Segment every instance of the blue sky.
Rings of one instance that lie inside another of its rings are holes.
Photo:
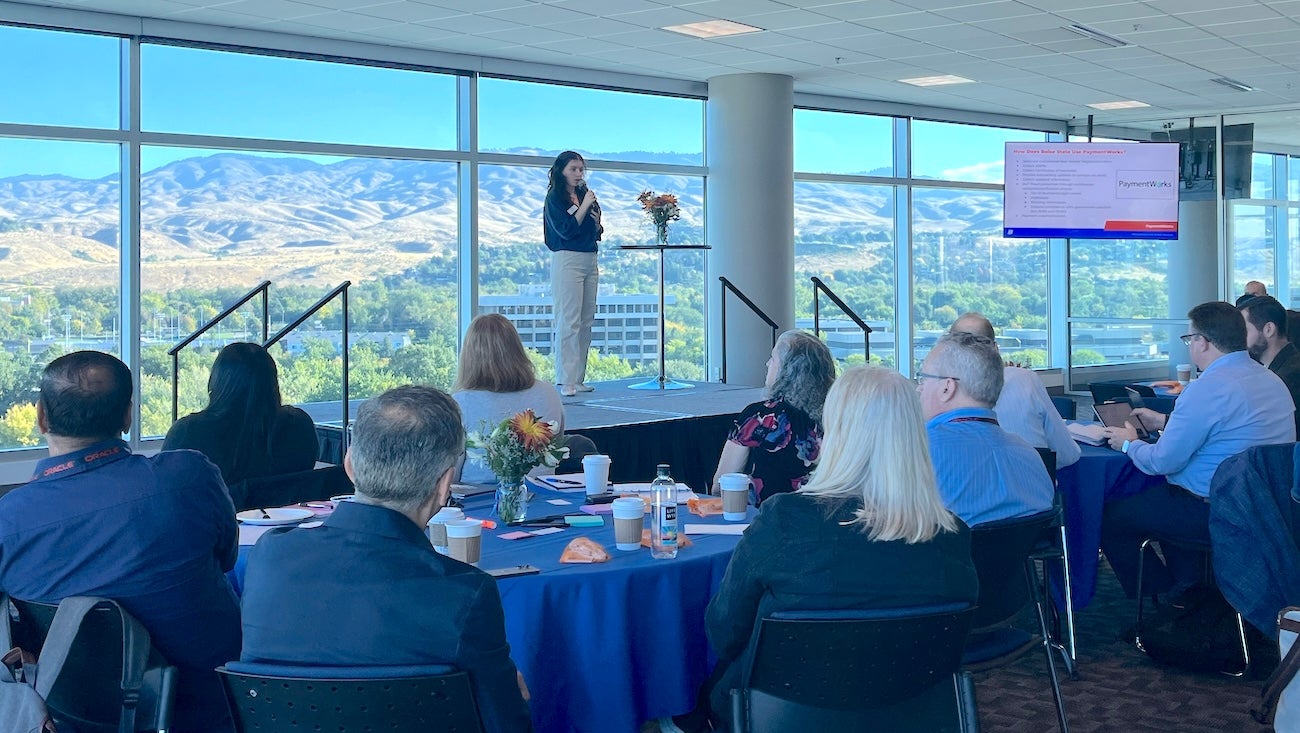
[[[142,126],[144,130],[453,150],[456,143],[456,79],[448,75],[152,45],[145,45],[142,60]],[[703,162],[703,101],[491,79],[480,80],[479,142],[482,150],[573,148],[591,152],[641,151],[688,154]],[[6,75],[4,95],[0,95],[0,122],[99,128],[117,128],[119,116],[117,87],[123,43],[113,38],[0,26],[0,68],[24,70]],[[889,119],[803,111],[796,114],[796,169],[815,172],[860,173],[892,167]],[[917,176],[1000,182],[1003,140],[1042,139],[1041,134],[966,127],[959,136],[946,124],[917,122],[912,133],[919,152],[913,166]],[[59,174],[92,179],[117,173],[119,152],[114,144],[31,141],[0,138],[0,177],[24,174]],[[144,152],[145,169],[207,151],[157,147]]]

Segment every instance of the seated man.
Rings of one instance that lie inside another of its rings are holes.
[[[1243,294],[1236,299],[1235,306],[1239,308],[1246,304],[1252,299],[1256,297],[1265,297],[1269,295],[1264,284],[1260,281],[1252,280],[1246,284]]]
[[[1081,455],[1081,448],[1071,435],[1041,381],[1032,370],[1017,366],[1005,366],[1004,371],[1004,384],[994,408],[998,421],[1004,430],[1021,437],[1033,447],[1051,449],[1056,455],[1057,469],[1076,463]],[[982,336],[996,343],[994,330],[990,321],[979,312],[968,312],[957,319],[950,328],[951,332],[964,332]]]
[[[43,371],[37,408],[37,425],[46,438],[50,457],[37,464],[35,480],[0,498],[0,588],[17,599],[52,603],[77,594],[117,599],[150,633],[154,645],[179,671],[173,731],[234,731],[229,711],[214,668],[233,658],[240,648],[239,606],[225,575],[237,558],[237,529],[233,507],[217,468],[197,451],[169,451],[149,457],[134,455],[120,437],[131,421],[132,374],[119,359],[99,352],[79,351],[55,359]]]
[[[505,636],[503,609],[495,580],[480,570],[435,552],[423,531],[427,522],[447,501],[454,468],[466,445],[458,406],[448,395],[434,388],[409,385],[393,389],[365,402],[360,408],[344,466],[355,485],[355,501],[342,503],[320,528],[273,531],[262,537],[249,556],[243,599],[244,646],[241,658],[245,661],[324,666],[452,665],[469,674],[486,732],[493,733],[531,731],[530,715]]]
[[[1038,452],[1021,438],[1002,429],[993,407],[1003,389],[1003,364],[996,344],[989,338],[959,331],[942,336],[927,356],[918,375],[918,388],[939,490],[946,507],[970,526],[1007,518],[1026,516],[1051,508],[1055,489]]]
[[[1269,296],[1258,296],[1238,307],[1245,319],[1247,338],[1247,350],[1250,356],[1279,376],[1287,387],[1294,404],[1300,404],[1300,350],[1289,341],[1288,313],[1277,300]],[[1296,412],[1297,431],[1300,431],[1300,412]]]
[[[1165,431],[1154,445],[1139,441],[1132,426],[1105,429],[1111,448],[1125,452],[1136,467],[1148,475],[1164,475],[1169,483],[1105,504],[1100,544],[1128,596],[1136,594],[1138,547],[1145,538],[1169,541],[1161,547],[1168,569],[1152,553],[1147,559],[1148,578],[1143,589],[1177,595],[1197,584],[1202,572],[1200,553],[1177,547],[1172,542],[1208,544],[1209,490],[1215,471],[1224,460],[1252,446],[1293,442],[1296,436],[1295,407],[1281,379],[1247,355],[1246,326],[1240,314],[1229,303],[1209,301],[1190,310],[1190,330],[1182,339],[1202,376],[1186,385],[1172,414],[1166,416],[1143,407],[1133,411],[1146,426]]]

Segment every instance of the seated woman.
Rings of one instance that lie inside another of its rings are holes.
[[[529,359],[515,328],[503,315],[493,313],[480,315],[473,319],[465,335],[452,394],[462,411],[462,421],[467,431],[486,432],[503,420],[529,408],[542,420],[558,422],[556,433],[564,432],[564,409],[556,388],[536,379],[535,367]],[[465,461],[459,481],[463,483],[495,483],[498,479],[488,468],[473,461]]]
[[[835,361],[824,343],[804,330],[790,330],[779,336],[768,361],[765,385],[768,391],[766,400],[748,406],[739,414],[724,446],[713,481],[713,493],[718,493],[718,481],[723,474],[737,472],[749,474],[753,480],[756,506],[774,494],[795,491],[802,486],[818,459],[821,440],[821,422],[823,401],[835,378]]]
[[[809,482],[798,492],[773,496],[758,514],[737,545],[718,592],[706,611],[706,631],[720,661],[690,714],[659,722],[663,731],[707,731],[708,719],[729,715],[730,690],[738,686],[749,661],[747,648],[759,619],[782,610],[876,609],[975,601],[979,588],[970,555],[970,531],[942,505],[930,458],[924,421],[914,385],[896,372],[872,365],[850,368],[837,381],[827,397],[822,460]]]
[[[317,461],[318,445],[314,422],[308,414],[295,407],[282,404],[276,364],[264,347],[254,343],[232,343],[223,348],[214,362],[207,385],[209,403],[205,409],[180,419],[168,430],[162,450],[191,449],[204,453],[220,470],[227,485],[232,487],[249,478],[311,470]]]

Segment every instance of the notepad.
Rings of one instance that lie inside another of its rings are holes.
[[[740,523],[720,525],[718,524],[695,524],[687,523],[684,527],[684,532],[688,535],[741,535],[748,527],[749,523]]]

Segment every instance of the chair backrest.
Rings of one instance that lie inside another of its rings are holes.
[[[292,473],[251,478],[230,487],[232,500],[237,511],[253,508],[286,506],[306,501],[326,500],[333,496],[353,492],[353,486],[341,464],[322,468]]]
[[[956,677],[973,612],[970,604],[950,604],[941,606],[865,611],[810,611],[778,614],[760,621],[750,668],[744,683],[748,704],[749,731],[817,730],[826,733],[842,730],[861,730],[867,721],[874,729],[896,731],[932,731],[961,730],[960,698]]]
[[[1057,485],[1057,467],[1056,452],[1048,448],[1042,447],[1036,447],[1036,450],[1039,454],[1042,461],[1053,484]]]
[[[1032,599],[1027,570],[1028,557],[1042,533],[1054,522],[1058,514],[1056,508],[1025,517],[1000,520],[971,527],[971,553],[978,577],[980,588],[973,628],[979,630],[1004,625],[1017,615]]]
[[[410,667],[303,667],[233,662],[217,669],[226,691],[238,733],[292,733],[326,730],[336,733],[379,730],[400,732],[435,731],[442,733],[483,733],[482,725],[468,675],[444,666]]]
[[[82,622],[73,643],[72,650],[47,698],[47,705],[56,724],[69,726],[80,733],[118,733],[122,709],[123,697],[121,688],[124,656],[124,612],[110,605],[101,605],[90,612]],[[135,731],[164,730],[170,727],[177,672],[154,650],[150,650],[136,714]],[[17,624],[12,625],[14,644],[39,656],[58,608],[58,605],[10,599],[18,615]]]

